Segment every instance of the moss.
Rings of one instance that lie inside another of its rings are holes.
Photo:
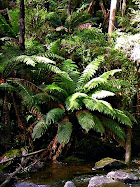
[[[103,184],[99,187],[125,187],[128,186],[120,182],[116,182],[114,183],[115,182],[107,184]]]

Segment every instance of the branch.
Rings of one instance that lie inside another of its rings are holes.
[[[1,164],[11,161],[15,159],[19,159],[25,157],[31,156],[42,152],[47,150],[47,148],[46,148],[44,149],[43,149],[33,152],[20,156],[18,156],[5,160],[0,162],[0,164]]]
[[[91,11],[92,7],[94,4],[96,0],[92,0],[90,4],[89,5],[87,12],[87,13],[91,13],[89,14],[93,13]]]

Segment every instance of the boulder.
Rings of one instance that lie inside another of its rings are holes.
[[[129,173],[122,171],[112,171],[108,173],[106,177],[112,179],[116,181],[127,182],[137,181],[140,179],[133,174],[134,173]]]
[[[17,183],[12,186],[15,187],[50,187],[50,185],[42,185],[31,183],[25,182],[21,182],[23,183]]]
[[[67,181],[64,186],[65,187],[75,187],[74,183],[70,181]]]
[[[94,168],[92,168],[92,170],[99,169],[109,169],[116,168],[114,169],[118,168],[121,168],[126,166],[125,163],[122,162],[122,161],[115,159],[107,157],[108,158],[101,159],[100,161],[96,162]]]
[[[122,184],[124,183],[118,182],[117,182],[111,179],[104,176],[95,176],[90,179],[88,187],[124,187],[127,185]]]

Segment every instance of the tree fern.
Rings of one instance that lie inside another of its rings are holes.
[[[69,142],[71,136],[72,130],[72,123],[67,121],[63,121],[59,123],[58,126],[58,133],[57,131],[58,135],[58,142],[63,145],[63,146]]]
[[[78,120],[78,121],[82,128],[88,132],[92,127],[93,129],[95,125],[94,118],[90,112],[86,110],[82,110],[77,112],[76,116]]]
[[[47,128],[46,127],[45,121],[44,120],[40,120],[35,126],[33,130],[32,136],[33,140],[34,140],[41,137],[46,131]]]
[[[124,141],[125,141],[125,133],[123,129],[113,120],[108,118],[104,118],[103,122],[104,124],[111,133],[116,135],[121,139]]]
[[[0,85],[0,89],[3,90],[7,90],[14,91],[15,89],[16,88],[11,85],[7,83],[1,83]]]
[[[82,74],[79,78],[77,85],[77,88],[81,87],[85,87],[83,86],[92,78],[99,66],[99,65],[102,61],[102,56],[99,56],[98,59],[96,59],[90,63],[89,62],[89,66],[88,64],[87,66],[82,73]]]
[[[50,124],[58,122],[58,119],[59,121],[62,117],[64,113],[64,112],[65,111],[60,108],[55,108],[51,110],[46,114],[46,126],[47,128]]]

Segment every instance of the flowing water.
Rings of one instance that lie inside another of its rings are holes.
[[[76,186],[77,187],[87,187],[89,182],[90,178],[97,175],[106,175],[108,171],[103,171],[105,170],[99,171],[94,171],[93,172],[92,167],[94,167],[94,163],[92,162],[75,162],[59,163],[55,162],[57,163],[47,163],[43,169],[35,173],[29,174],[25,176],[24,175],[24,179],[21,179],[20,182],[30,182],[38,184],[46,184],[50,186],[51,187],[63,187],[66,181],[73,181]],[[138,165],[133,165],[129,168],[126,168],[127,171],[129,171],[133,172],[136,176],[140,178],[140,170]],[[140,187],[140,182],[136,182],[138,183],[127,184],[127,186],[132,187]]]

